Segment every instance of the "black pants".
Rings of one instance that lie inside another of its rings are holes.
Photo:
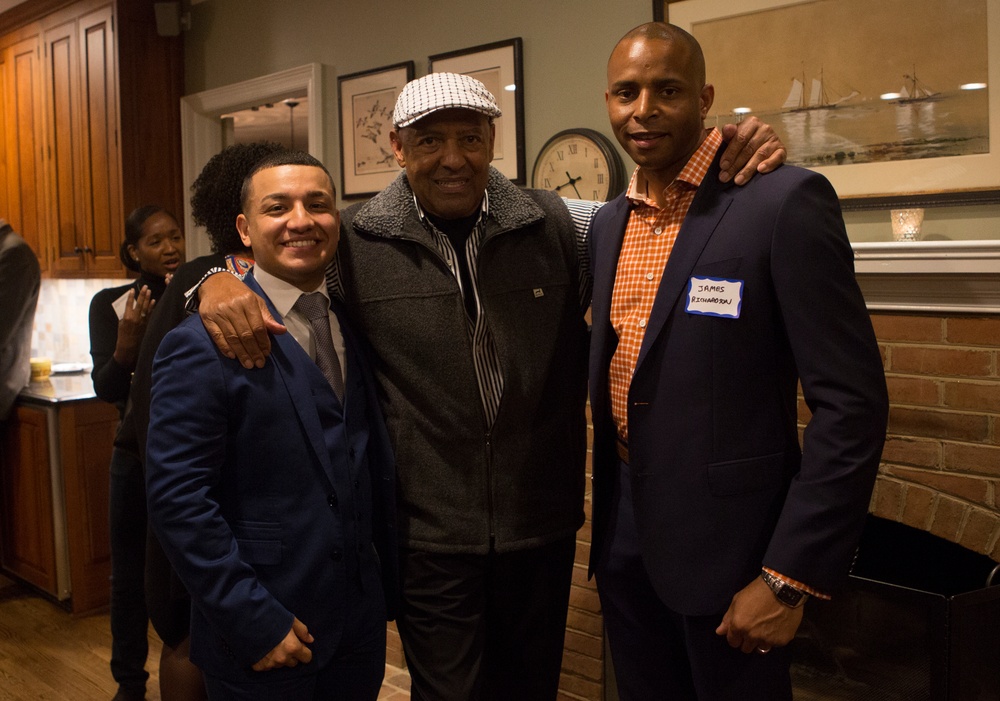
[[[506,701],[553,701],[557,696],[576,537],[569,537],[544,546],[510,553],[480,555],[446,555],[407,550],[401,552],[402,610],[397,622],[411,678],[412,701],[472,701],[496,699]]]
[[[148,651],[147,625],[148,619],[144,591],[144,570],[147,518],[143,472],[141,462],[126,452],[114,448],[110,467],[109,510],[111,566],[112,566],[110,620],[112,639],[111,672],[118,685],[127,690],[144,690],[148,676],[145,667]]]
[[[724,637],[716,635],[715,630],[721,622],[726,608],[711,616],[685,616],[667,607],[655,593],[642,560],[633,512],[629,467],[619,462],[620,472],[605,545],[596,569],[597,585],[620,698],[624,701],[647,701],[651,699],[670,699],[674,701],[792,701],[787,648],[774,648],[767,655],[747,654],[730,647]]]

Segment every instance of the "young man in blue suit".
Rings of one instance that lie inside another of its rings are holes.
[[[791,700],[786,648],[800,624],[806,597],[830,597],[845,578],[861,532],[879,462],[887,418],[887,398],[881,360],[865,304],[853,277],[852,256],[833,187],[816,173],[787,165],[740,188],[718,182],[720,134],[702,123],[714,100],[700,48],[692,36],[673,26],[654,22],[634,29],[619,42],[609,59],[606,101],[613,131],[638,166],[627,191],[595,216],[590,244],[594,278],[590,387],[594,429],[594,522],[592,556],[621,699]],[[798,381],[812,414],[800,450],[796,422],[796,387]]]
[[[167,554],[192,596],[191,658],[203,670],[211,699],[377,699],[384,671],[386,618],[395,586],[393,475],[390,451],[363,348],[328,297],[323,273],[337,247],[340,223],[331,176],[317,160],[303,153],[280,153],[262,160],[243,184],[243,212],[235,223],[245,244],[252,248],[256,266],[246,282],[266,300],[271,313],[281,317],[291,332],[272,340],[272,363],[251,372],[218,351],[198,318],[189,319],[163,338],[154,365],[147,466],[149,516]],[[308,315],[299,297],[318,301],[317,312]]]

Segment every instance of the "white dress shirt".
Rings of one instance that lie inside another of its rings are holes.
[[[310,323],[307,318],[292,307],[304,292],[297,287],[274,276],[262,269],[259,265],[255,265],[253,272],[254,277],[283,319],[284,324],[292,336],[315,362],[316,357],[315,344]],[[334,347],[346,382],[348,369],[346,359],[346,350],[344,340],[337,317],[331,310],[328,314]],[[324,280],[318,287],[310,292],[321,292],[326,299],[330,299]]]

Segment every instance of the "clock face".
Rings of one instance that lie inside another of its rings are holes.
[[[570,129],[555,134],[543,147],[535,163],[532,180],[533,188],[554,191],[565,198],[605,201],[616,196],[625,188],[624,167],[616,150],[608,139],[598,132],[587,129]]]

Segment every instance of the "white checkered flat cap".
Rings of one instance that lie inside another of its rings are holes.
[[[491,118],[500,117],[502,113],[495,98],[479,80],[463,74],[441,72],[429,74],[406,84],[398,97],[393,114],[393,123],[396,128],[406,127],[437,111],[452,108],[468,109],[485,115]]]

